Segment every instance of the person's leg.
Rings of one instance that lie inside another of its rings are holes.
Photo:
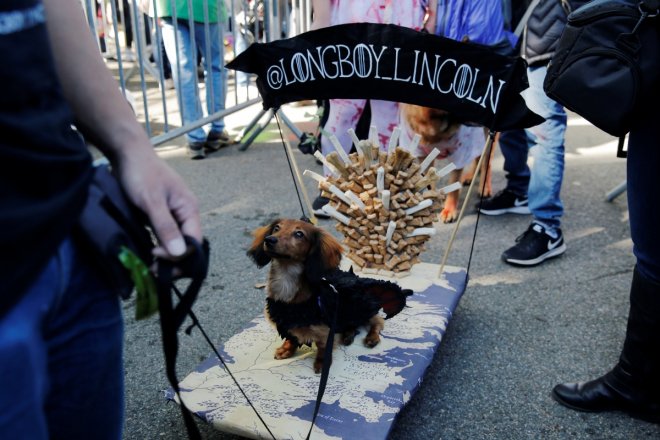
[[[123,413],[122,330],[121,313],[118,297],[103,285],[77,255],[72,241],[66,240],[28,289],[22,298],[0,321],[0,387],[0,438],[21,440],[95,438],[118,440],[121,436]]]
[[[504,158],[504,168],[506,180],[506,187],[488,199],[479,201],[477,206],[481,213],[488,215],[500,215],[509,213],[520,214],[530,214],[527,196],[530,178],[530,170],[527,164],[530,140],[527,132],[523,129],[504,131],[500,135],[497,143]]]
[[[128,0],[122,0],[122,23],[124,24],[125,40],[126,49],[132,49],[133,39],[133,32],[132,13],[131,6]]]
[[[657,122],[660,114],[657,110],[648,115],[638,128],[633,129],[630,134],[627,164],[627,189],[631,236],[634,245],[633,251],[637,260],[630,292],[630,305],[625,340],[618,364],[606,375],[588,382],[559,384],[553,390],[552,396],[561,404],[575,410],[595,412],[606,411],[623,411],[634,417],[660,424],[660,238],[656,232],[657,226],[660,222],[660,193],[651,189],[660,165],[660,139],[657,135]]]
[[[528,193],[529,207],[535,219],[540,221],[550,229],[559,228],[563,210],[563,205],[560,199],[560,192],[563,179],[564,165],[564,140],[567,123],[567,116],[564,107],[548,97],[543,90],[543,81],[547,71],[546,66],[528,68],[528,75],[530,86],[527,91],[526,102],[530,109],[546,119],[543,123],[529,129],[533,143],[531,150],[534,159]]]
[[[350,128],[355,129],[356,125],[365,106],[367,100],[339,99],[332,99],[330,102],[330,107],[328,111],[328,115],[324,130],[335,135],[346,152],[349,154],[353,143],[348,131]],[[321,141],[322,152],[323,157],[336,150],[328,137],[324,135]],[[329,171],[324,168],[324,175],[329,175]]]
[[[223,64],[224,56],[224,46],[220,41],[220,33],[221,27],[215,23],[210,23],[208,27],[203,24],[195,24],[195,39],[201,51],[205,70],[206,92],[206,101],[207,111],[209,115],[219,112],[225,109],[225,72]],[[225,127],[224,118],[214,120],[211,126],[211,132],[219,133],[223,131]]]
[[[180,20],[176,24],[169,18],[163,19],[162,36],[167,56],[171,63],[172,75],[179,99],[179,105],[183,125],[189,124],[202,118],[202,111],[197,86],[197,70],[196,66],[197,54],[197,48],[192,46],[191,35],[187,22]],[[201,127],[187,133],[188,144],[203,144],[206,139],[206,133]]]
[[[504,168],[506,179],[506,189],[523,198],[526,198],[530,179],[530,170],[528,165],[529,137],[524,129],[501,131],[498,141],[498,145],[503,156],[504,160]]]
[[[124,402],[123,357],[123,323],[119,296],[100,279],[96,270],[91,267],[86,257],[72,244],[73,257],[61,265],[65,290],[55,307],[43,322],[43,333],[48,349],[48,372],[51,380],[45,407],[51,439],[87,439],[120,440],[122,436]]]

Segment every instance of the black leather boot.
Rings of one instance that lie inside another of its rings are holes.
[[[644,277],[635,268],[630,295],[630,309],[625,342],[618,364],[607,374],[590,382],[559,384],[553,388],[552,397],[561,404],[572,409],[589,412],[614,411],[622,411],[633,417],[654,423],[660,423],[660,285]]]

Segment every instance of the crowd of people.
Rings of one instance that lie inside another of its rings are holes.
[[[122,323],[120,300],[93,269],[74,230],[93,175],[92,159],[83,138],[93,141],[110,161],[129,199],[148,216],[161,245],[154,251],[162,258],[176,260],[186,252],[184,235],[202,241],[203,235],[196,197],[181,178],[155,152],[146,133],[130,111],[113,78],[103,62],[77,0],[11,0],[0,5],[0,50],[4,61],[0,73],[6,91],[0,99],[0,162],[4,170],[0,194],[0,244],[14,252],[3,254],[1,267],[0,325],[0,438],[23,439],[68,438],[121,438],[123,415]],[[365,1],[313,0],[313,28],[360,21],[392,23],[461,40],[478,41],[487,23],[502,23],[504,39],[498,38],[486,42],[495,49],[526,59],[530,90],[525,96],[528,107],[546,119],[544,123],[528,129],[502,133],[499,139],[507,180],[506,187],[478,207],[486,215],[532,214],[530,226],[501,257],[506,264],[533,267],[567,251],[560,224],[564,209],[560,197],[564,167],[564,137],[568,120],[564,109],[545,95],[542,83],[568,13],[585,2],[557,0],[491,2],[487,0],[371,0]],[[622,411],[634,417],[660,424],[660,237],[655,230],[660,222],[660,201],[656,192],[648,189],[660,165],[660,138],[657,134],[658,109],[650,109],[629,133],[627,194],[631,233],[636,261],[630,292],[630,307],[626,336],[619,360],[610,372],[592,381],[556,385],[551,396],[568,408],[589,412]],[[225,105],[226,74],[223,64],[223,49],[218,36],[227,17],[219,3],[200,0],[158,0],[157,6],[166,54],[171,63],[183,123],[202,120],[203,114],[197,81],[197,60],[199,55],[205,70],[207,115],[221,111]],[[349,151],[346,130],[355,126],[367,103],[371,109],[371,125],[376,125],[381,146],[386,146],[398,119],[397,103],[361,100],[331,100],[324,131],[335,134]],[[222,118],[186,133],[191,158],[197,159],[231,142]],[[325,138],[320,148],[325,155],[332,149]],[[452,14],[458,10],[473,11],[461,17]],[[532,168],[527,165],[529,152],[535,156]],[[521,34],[514,32],[522,20]]]

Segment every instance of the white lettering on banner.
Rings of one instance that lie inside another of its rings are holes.
[[[284,57],[267,69],[266,82],[271,89],[277,90],[296,83],[301,84],[315,81],[319,79],[353,78],[403,82],[423,87],[444,95],[452,95],[459,100],[466,100],[489,109],[492,113],[496,112],[500,95],[506,82],[491,75],[482,73],[479,68],[452,58],[444,58],[439,54],[431,54],[415,49],[412,65],[406,65],[401,48],[383,46],[377,47],[360,43],[352,48],[344,44],[321,46],[301,52],[294,53],[287,62]],[[485,75],[485,90],[475,90],[475,84]],[[390,77],[384,74],[385,69],[394,75]],[[441,77],[446,79],[441,85]]]

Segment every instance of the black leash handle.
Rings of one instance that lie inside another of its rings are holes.
[[[190,311],[208,271],[209,251],[209,243],[205,238],[202,244],[189,237],[185,237],[186,244],[193,247],[194,252],[178,262],[163,260],[158,260],[158,275],[156,279],[161,329],[167,377],[180,402],[180,406],[188,434],[190,440],[201,440],[201,435],[190,411],[185,405],[180,394],[179,382],[176,373],[176,360],[178,353],[178,331],[186,316]],[[180,269],[182,275],[178,278],[190,278],[191,280],[184,293],[179,296],[181,301],[174,307],[171,291],[174,286],[174,268]]]

